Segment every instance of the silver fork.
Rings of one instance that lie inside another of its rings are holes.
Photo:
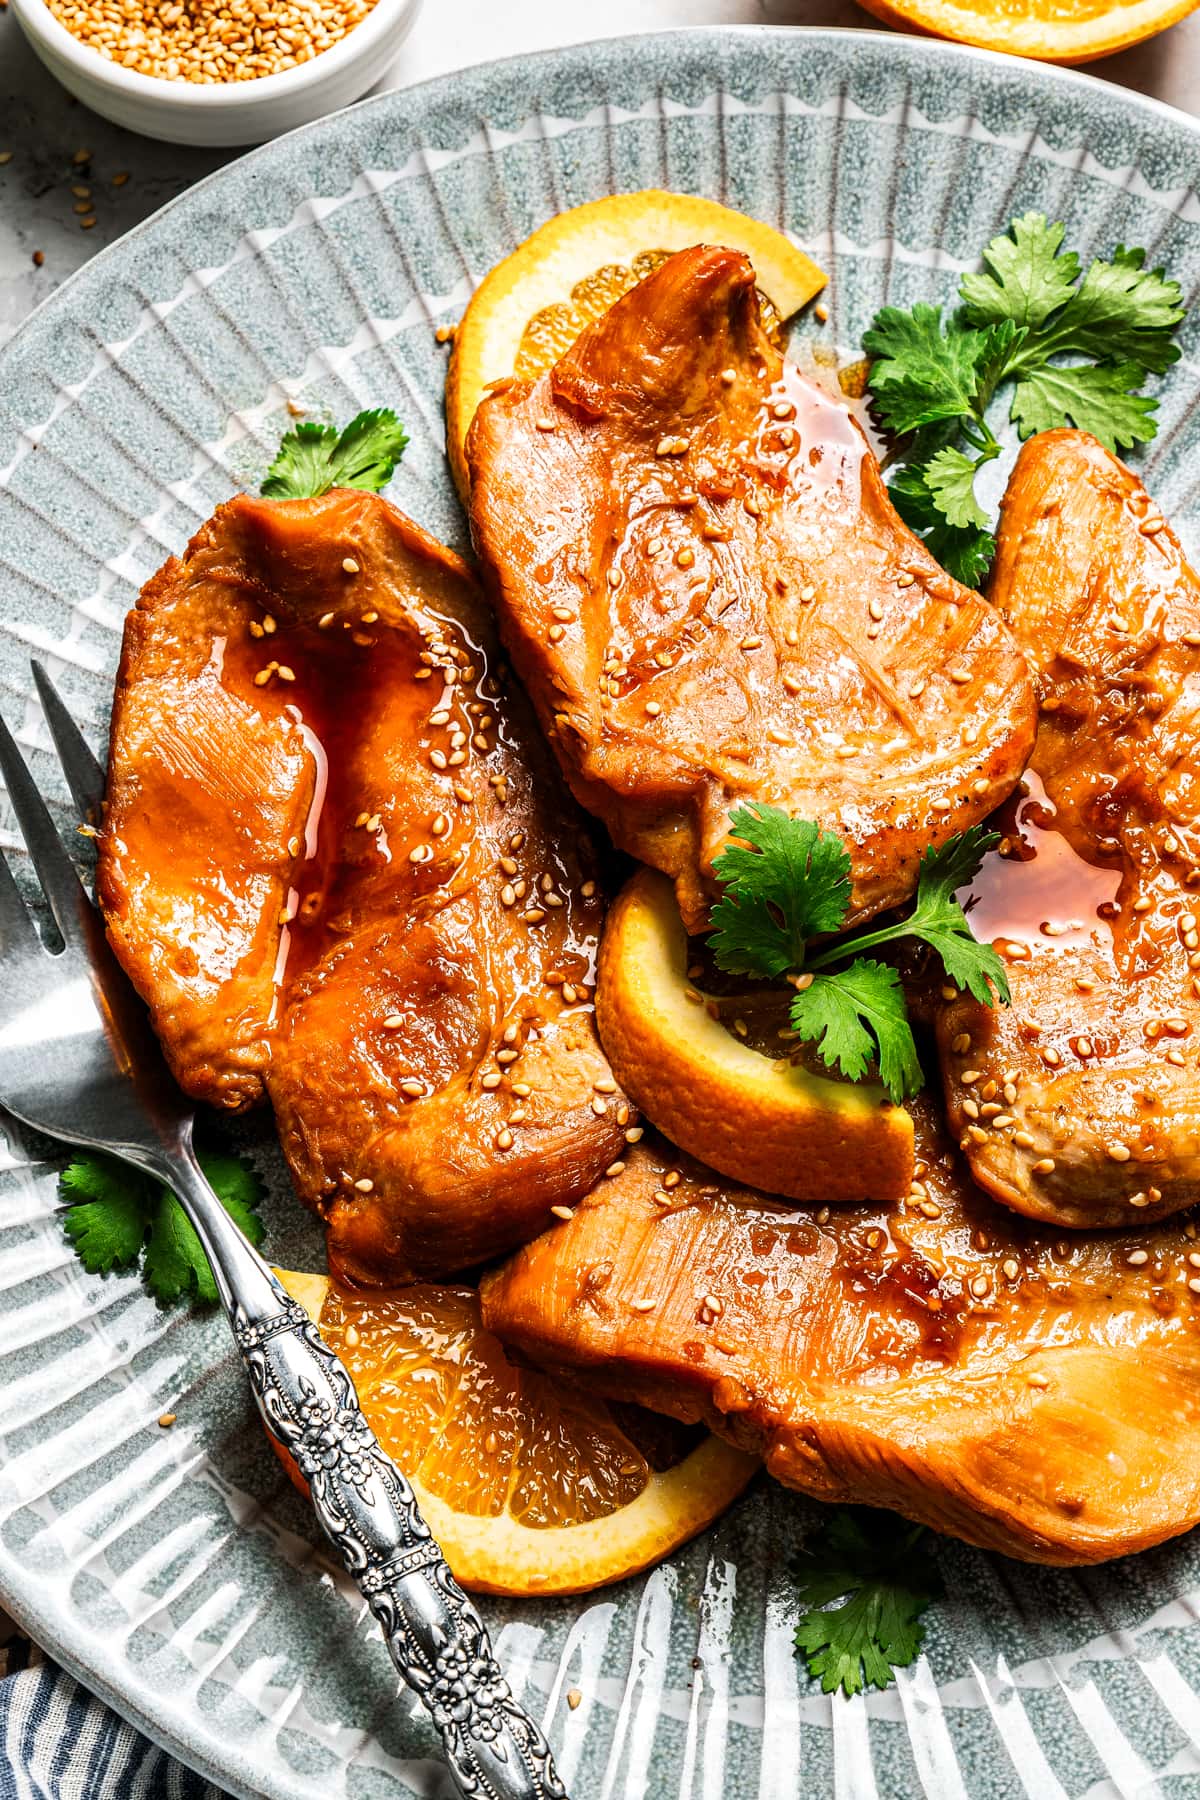
[[[383,1451],[361,1412],[350,1375],[224,1210],[200,1169],[193,1148],[193,1109],[167,1070],[143,1007],[108,946],[103,925],[8,729],[0,718],[0,770],[45,898],[65,945],[57,954],[46,949],[0,852],[0,1103],[25,1124],[68,1143],[108,1152],[163,1181],[175,1192],[202,1242],[266,1429],[295,1460],[306,1480],[319,1522],[378,1620],[396,1669],[430,1709],[456,1789],[473,1800],[566,1800],[544,1736],[510,1694],[476,1609],[459,1587],[418,1509],[409,1481]],[[104,775],[42,667],[33,663],[33,678],[80,818],[100,820]]]

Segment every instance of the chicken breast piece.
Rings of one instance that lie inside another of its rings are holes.
[[[853,917],[862,918],[909,897],[922,851],[984,816],[1014,785],[1033,741],[1034,699],[1024,660],[992,606],[948,577],[896,515],[867,442],[847,409],[786,365],[760,322],[753,269],[744,254],[706,246],[675,254],[586,330],[548,375],[495,392],[480,405],[469,436],[472,530],[508,646],[572,788],[623,848],[672,877],[689,930],[704,929],[715,857],[737,802],[771,802],[842,832],[853,851]]]
[[[1075,1235],[1068,1243],[996,1206],[972,1184],[925,1100],[916,1103],[920,1179],[914,1194],[895,1208],[784,1206],[727,1182],[649,1139],[562,1224],[521,1250],[482,1285],[484,1324],[540,1364],[565,1369],[589,1386],[697,1422],[762,1455],[778,1480],[823,1500],[885,1506],[983,1547],[1033,1562],[1085,1565],[1140,1550],[1191,1527],[1200,1516],[1200,1346],[1190,1281],[1195,1229],[1174,1220],[1138,1234]]]
[[[1003,503],[992,592],[1038,675],[1041,723],[1023,794],[1001,817],[1005,840],[976,881],[971,918],[977,936],[995,940],[1005,957],[1014,1003],[990,1013],[966,997],[940,1009],[937,1025],[949,1114],[975,1175],[997,1198],[1034,1217],[1073,1226],[1111,1226],[1172,1212],[1200,1200],[1200,935],[1200,581],[1138,478],[1092,438],[1073,430],[1036,435],[1022,450]]]
[[[549,1221],[549,1207],[583,1193],[618,1152],[629,1117],[594,1033],[589,987],[603,908],[584,824],[562,786],[522,696],[505,685],[486,607],[465,566],[378,496],[343,489],[311,501],[231,500],[149,584],[128,622],[114,717],[99,889],[116,952],[146,1000],[176,1076],[194,1096],[236,1111],[269,1094],[298,1191],[329,1220],[331,1258],[353,1280],[447,1274],[522,1242]]]

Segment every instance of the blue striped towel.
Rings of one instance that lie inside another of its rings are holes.
[[[0,1680],[0,1800],[228,1800],[222,1792],[168,1756],[51,1662],[42,1661]]]

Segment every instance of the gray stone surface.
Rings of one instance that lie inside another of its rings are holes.
[[[131,228],[176,194],[239,152],[207,152],[159,144],[111,126],[68,96],[32,55],[11,12],[0,11],[0,152],[12,150],[12,159],[0,167],[0,342],[87,258]],[[874,22],[850,0],[607,0],[601,12],[586,0],[427,0],[412,33],[391,67],[381,72],[380,87],[397,87],[473,63],[600,36],[690,24],[753,23],[871,26]],[[1148,93],[1184,109],[1200,112],[1200,11],[1175,29],[1134,50],[1092,66],[1090,72]],[[93,191],[96,224],[81,230],[71,186],[84,183]],[[80,149],[92,153],[84,169],[71,161]],[[130,179],[116,188],[111,178],[125,171]],[[32,261],[36,250],[45,256],[40,268]]]

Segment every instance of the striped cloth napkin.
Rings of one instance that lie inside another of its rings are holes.
[[[221,1791],[185,1768],[144,1737],[48,1659],[0,1611],[0,1800],[228,1800]]]

